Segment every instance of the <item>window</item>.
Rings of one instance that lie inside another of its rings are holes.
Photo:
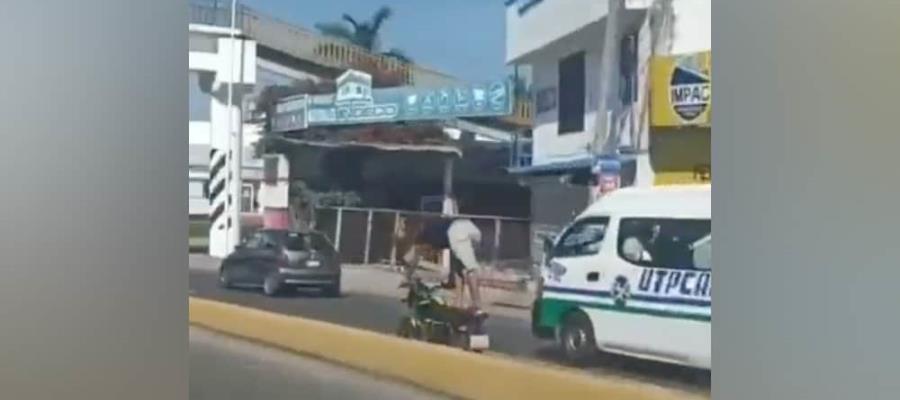
[[[638,265],[649,267],[673,269],[696,269],[707,270],[711,269],[711,221],[707,219],[638,218],[623,218],[620,223],[618,242],[618,253],[621,258]]]
[[[621,77],[619,97],[622,104],[631,104],[636,100],[638,91],[637,80],[637,62],[638,58],[637,51],[637,36],[633,34],[622,37],[620,45],[620,79]]]
[[[252,212],[255,210],[254,187],[251,185],[245,185],[242,187],[241,198],[241,212]]]
[[[712,270],[711,249],[711,235],[709,235],[697,241],[692,245],[693,253],[693,264],[696,269],[707,270]]]
[[[245,243],[245,247],[251,249],[256,249],[261,248],[261,246],[264,240],[261,234],[257,233],[250,236],[250,237]]]
[[[259,237],[259,248],[277,248],[281,246],[282,241],[282,237],[278,232],[268,231],[261,231],[257,232],[255,236]]]
[[[580,132],[584,130],[585,98],[585,57],[584,52],[578,52],[559,61],[559,74],[558,91],[559,95],[558,108],[558,134]]]
[[[553,254],[554,257],[573,257],[597,254],[599,251],[608,226],[609,218],[588,218],[577,222],[570,227],[563,235],[554,249]]]
[[[263,171],[263,182],[267,184],[276,184],[278,180],[278,169],[279,159],[275,157],[265,157],[263,163],[264,166]]]

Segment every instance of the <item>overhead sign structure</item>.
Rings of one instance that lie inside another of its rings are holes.
[[[359,71],[349,70],[337,78],[337,93],[324,95],[310,95],[302,102],[297,99],[284,99],[279,105],[301,106],[305,111],[304,123],[292,125],[288,121],[278,126],[280,130],[302,129],[311,126],[344,125],[423,120],[438,120],[471,117],[506,116],[513,113],[513,85],[508,81],[497,81],[484,83],[428,88],[404,87],[373,89],[371,75]],[[277,107],[273,116],[273,131],[277,122],[297,113],[299,109]]]
[[[664,127],[696,126],[709,127],[711,119],[711,52],[706,52],[680,56],[658,57],[652,60],[651,122],[653,126]]]
[[[274,106],[270,129],[274,132],[281,132],[304,129],[308,127],[307,118],[307,103],[308,99],[307,95],[299,95],[283,99]]]

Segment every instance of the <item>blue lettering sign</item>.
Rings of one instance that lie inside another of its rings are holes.
[[[687,296],[691,295],[690,282],[691,279],[694,278],[696,273],[693,271],[688,271],[684,273],[680,287],[679,294]]]
[[[638,290],[643,292],[649,291],[651,287],[651,283],[653,279],[653,269],[644,269],[641,275],[638,286]]]
[[[665,294],[669,294],[670,290],[677,288],[681,278],[682,274],[680,271],[674,271],[669,274],[669,278],[665,288]]]
[[[655,293],[660,293],[664,280],[667,275],[669,271],[660,269],[655,271],[656,273],[657,280],[653,290]]]
[[[639,279],[637,288],[638,292],[667,296],[672,295],[680,296],[701,297],[706,298],[711,297],[711,271],[674,270],[649,268],[643,270]]]
[[[705,272],[699,276],[695,289],[695,296],[710,297],[710,289],[711,273]]]
[[[278,103],[271,118],[281,122],[277,125],[286,130],[295,126],[281,121],[292,121],[281,117],[288,112],[306,114],[306,118],[294,117],[295,121],[313,126],[408,121],[415,120],[436,120],[469,117],[506,116],[511,114],[513,109],[513,87],[510,81],[500,81],[483,84],[463,84],[438,88],[399,87],[375,89],[371,88],[371,77],[364,73],[351,70],[338,78],[337,94],[312,95],[308,97],[308,101],[301,105]],[[294,129],[303,129],[304,125]]]

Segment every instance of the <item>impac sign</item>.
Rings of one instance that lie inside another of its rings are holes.
[[[651,107],[652,125],[662,127],[695,126],[710,126],[711,90],[711,52],[704,52],[689,55],[666,57],[656,57],[652,62],[652,90]]]

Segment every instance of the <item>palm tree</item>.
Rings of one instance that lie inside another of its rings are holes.
[[[348,14],[342,14],[342,22],[319,23],[314,26],[323,34],[344,40],[361,47],[373,53],[378,53],[407,62],[412,60],[398,49],[391,49],[384,52],[380,51],[380,30],[385,21],[391,17],[393,13],[392,8],[385,6],[381,6],[373,15],[369,20],[360,22]]]

